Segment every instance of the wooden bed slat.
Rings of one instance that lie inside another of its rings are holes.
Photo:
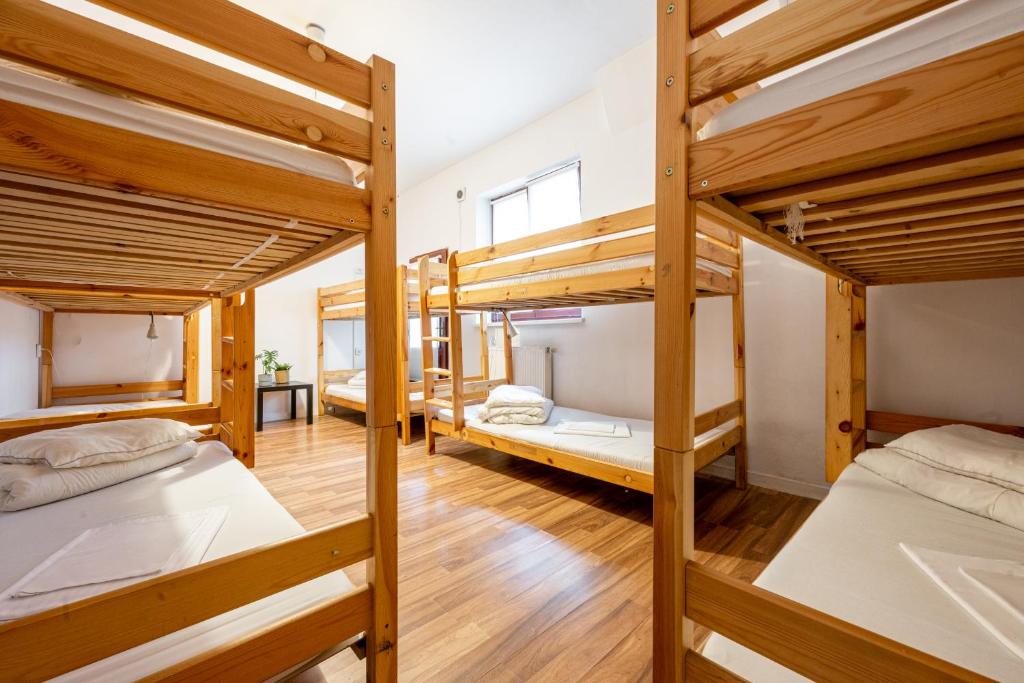
[[[49,679],[310,580],[369,557],[372,553],[371,522],[366,514],[289,540],[248,550],[148,580],[0,626],[0,678],[6,680]]]
[[[846,92],[693,144],[690,148],[690,195],[698,198],[756,187],[765,188],[837,175],[1010,138],[1024,134],[1024,110],[1020,107],[1019,93],[1024,90],[1024,34],[1005,38]]]
[[[686,563],[686,615],[698,623],[813,680],[856,683],[869,680],[932,683],[943,681],[987,681],[987,678],[819,611],[690,561]]]
[[[363,119],[127,33],[42,2],[2,0],[0,4],[0,55],[64,74],[123,89],[176,108],[187,107],[194,113],[364,162],[369,162],[369,122]]]
[[[1020,426],[921,416],[890,412],[868,410],[867,415],[867,428],[871,430],[889,433],[902,434],[918,430],[956,424],[961,424],[973,426],[992,431],[1024,438],[1024,426]]]
[[[921,275],[877,277],[871,278],[871,284],[878,285],[912,284],[916,283],[990,279],[1019,278],[1024,277],[1024,267],[1019,266],[998,270],[968,271],[956,273],[942,273]]]
[[[785,6],[750,24],[699,49],[690,56],[690,103],[694,106],[772,75],[947,4],[953,0],[890,0],[886,2],[865,2],[861,0],[802,0]]]
[[[933,209],[907,209],[868,215],[864,218],[855,217],[810,223],[805,229],[804,245],[811,247],[837,242],[946,230],[1024,218],[1024,192],[1014,192],[997,195],[936,205]],[[972,211],[976,207],[984,210]]]
[[[690,0],[689,17],[689,30],[694,37],[699,36],[712,30],[732,19],[761,4],[765,0]]]
[[[180,0],[156,3],[149,0],[96,0],[98,4],[180,36],[295,80],[365,108],[370,106],[370,68],[364,64],[227,0]]]
[[[179,406],[168,406],[54,416],[0,420],[0,442],[22,435],[47,429],[53,429],[76,426],[81,424],[147,417],[173,419],[193,425],[216,424],[221,418],[221,408],[207,404],[181,405]]]
[[[5,101],[0,101],[0,156],[3,166],[23,171],[53,175],[112,188],[193,198],[361,231],[369,228],[369,212],[366,205],[366,192],[357,188],[139,134]],[[120,150],[132,150],[129,156]]]
[[[694,650],[687,650],[685,657],[686,680],[698,681],[702,683],[746,683],[746,680],[706,658]]]
[[[140,393],[180,391],[183,387],[183,380],[162,380],[154,381],[85,385],[53,386],[52,391],[53,398],[62,398],[85,397]]]

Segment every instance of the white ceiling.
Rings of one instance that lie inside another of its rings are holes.
[[[655,34],[655,3],[648,0],[294,0],[234,0],[240,4],[301,32],[310,21],[327,28],[326,44],[362,61],[375,52],[397,64],[398,185],[400,190],[413,185],[590,90],[593,86],[596,70]]]

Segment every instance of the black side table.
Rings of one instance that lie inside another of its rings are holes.
[[[313,384],[295,381],[290,381],[286,383],[276,384],[257,385],[257,406],[256,431],[263,431],[263,399],[265,392],[286,391],[290,392],[291,420],[296,419],[296,395],[299,390],[305,389],[306,395],[306,423],[310,426],[313,422]]]

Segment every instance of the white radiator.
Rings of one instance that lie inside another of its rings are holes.
[[[518,385],[528,385],[538,387],[546,397],[553,398],[553,351],[550,347],[534,346],[525,346],[521,347],[513,347],[513,359],[514,383]],[[499,378],[504,376],[504,351],[501,346],[489,348],[489,369],[491,378]]]

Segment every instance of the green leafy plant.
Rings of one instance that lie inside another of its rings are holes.
[[[263,370],[263,374],[271,374],[275,368],[280,353],[276,350],[264,350],[256,355],[256,360],[261,363]]]
[[[275,371],[286,371],[290,370],[294,365],[290,363],[276,363],[274,367]]]

